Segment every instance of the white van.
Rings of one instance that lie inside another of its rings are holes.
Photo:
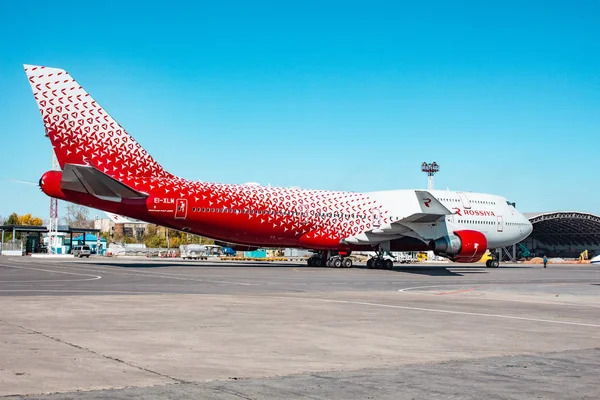
[[[72,253],[75,257],[85,257],[89,258],[91,253],[91,249],[89,245],[75,245],[77,246],[73,246]]]

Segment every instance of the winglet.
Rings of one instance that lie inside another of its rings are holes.
[[[435,198],[430,192],[426,191],[414,190],[419,203],[419,205],[423,213],[435,215],[450,215],[454,213],[451,211]]]

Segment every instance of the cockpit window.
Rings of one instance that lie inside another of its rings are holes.
[[[513,202],[506,201],[506,202],[508,206],[513,206],[511,207],[516,208],[516,204],[517,203]]]

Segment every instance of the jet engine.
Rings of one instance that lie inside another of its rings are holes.
[[[470,230],[463,230],[459,231],[455,231],[452,235],[446,236],[430,241],[429,246],[434,252],[434,254],[448,258],[455,262],[471,263],[479,261],[485,253],[487,249],[487,240],[484,234],[478,231]]]

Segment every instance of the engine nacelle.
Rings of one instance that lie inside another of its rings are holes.
[[[446,257],[455,262],[471,263],[479,261],[485,253],[487,249],[487,240],[484,234],[478,231],[470,230],[455,231],[452,235],[439,238],[430,242],[429,245],[436,255]]]

